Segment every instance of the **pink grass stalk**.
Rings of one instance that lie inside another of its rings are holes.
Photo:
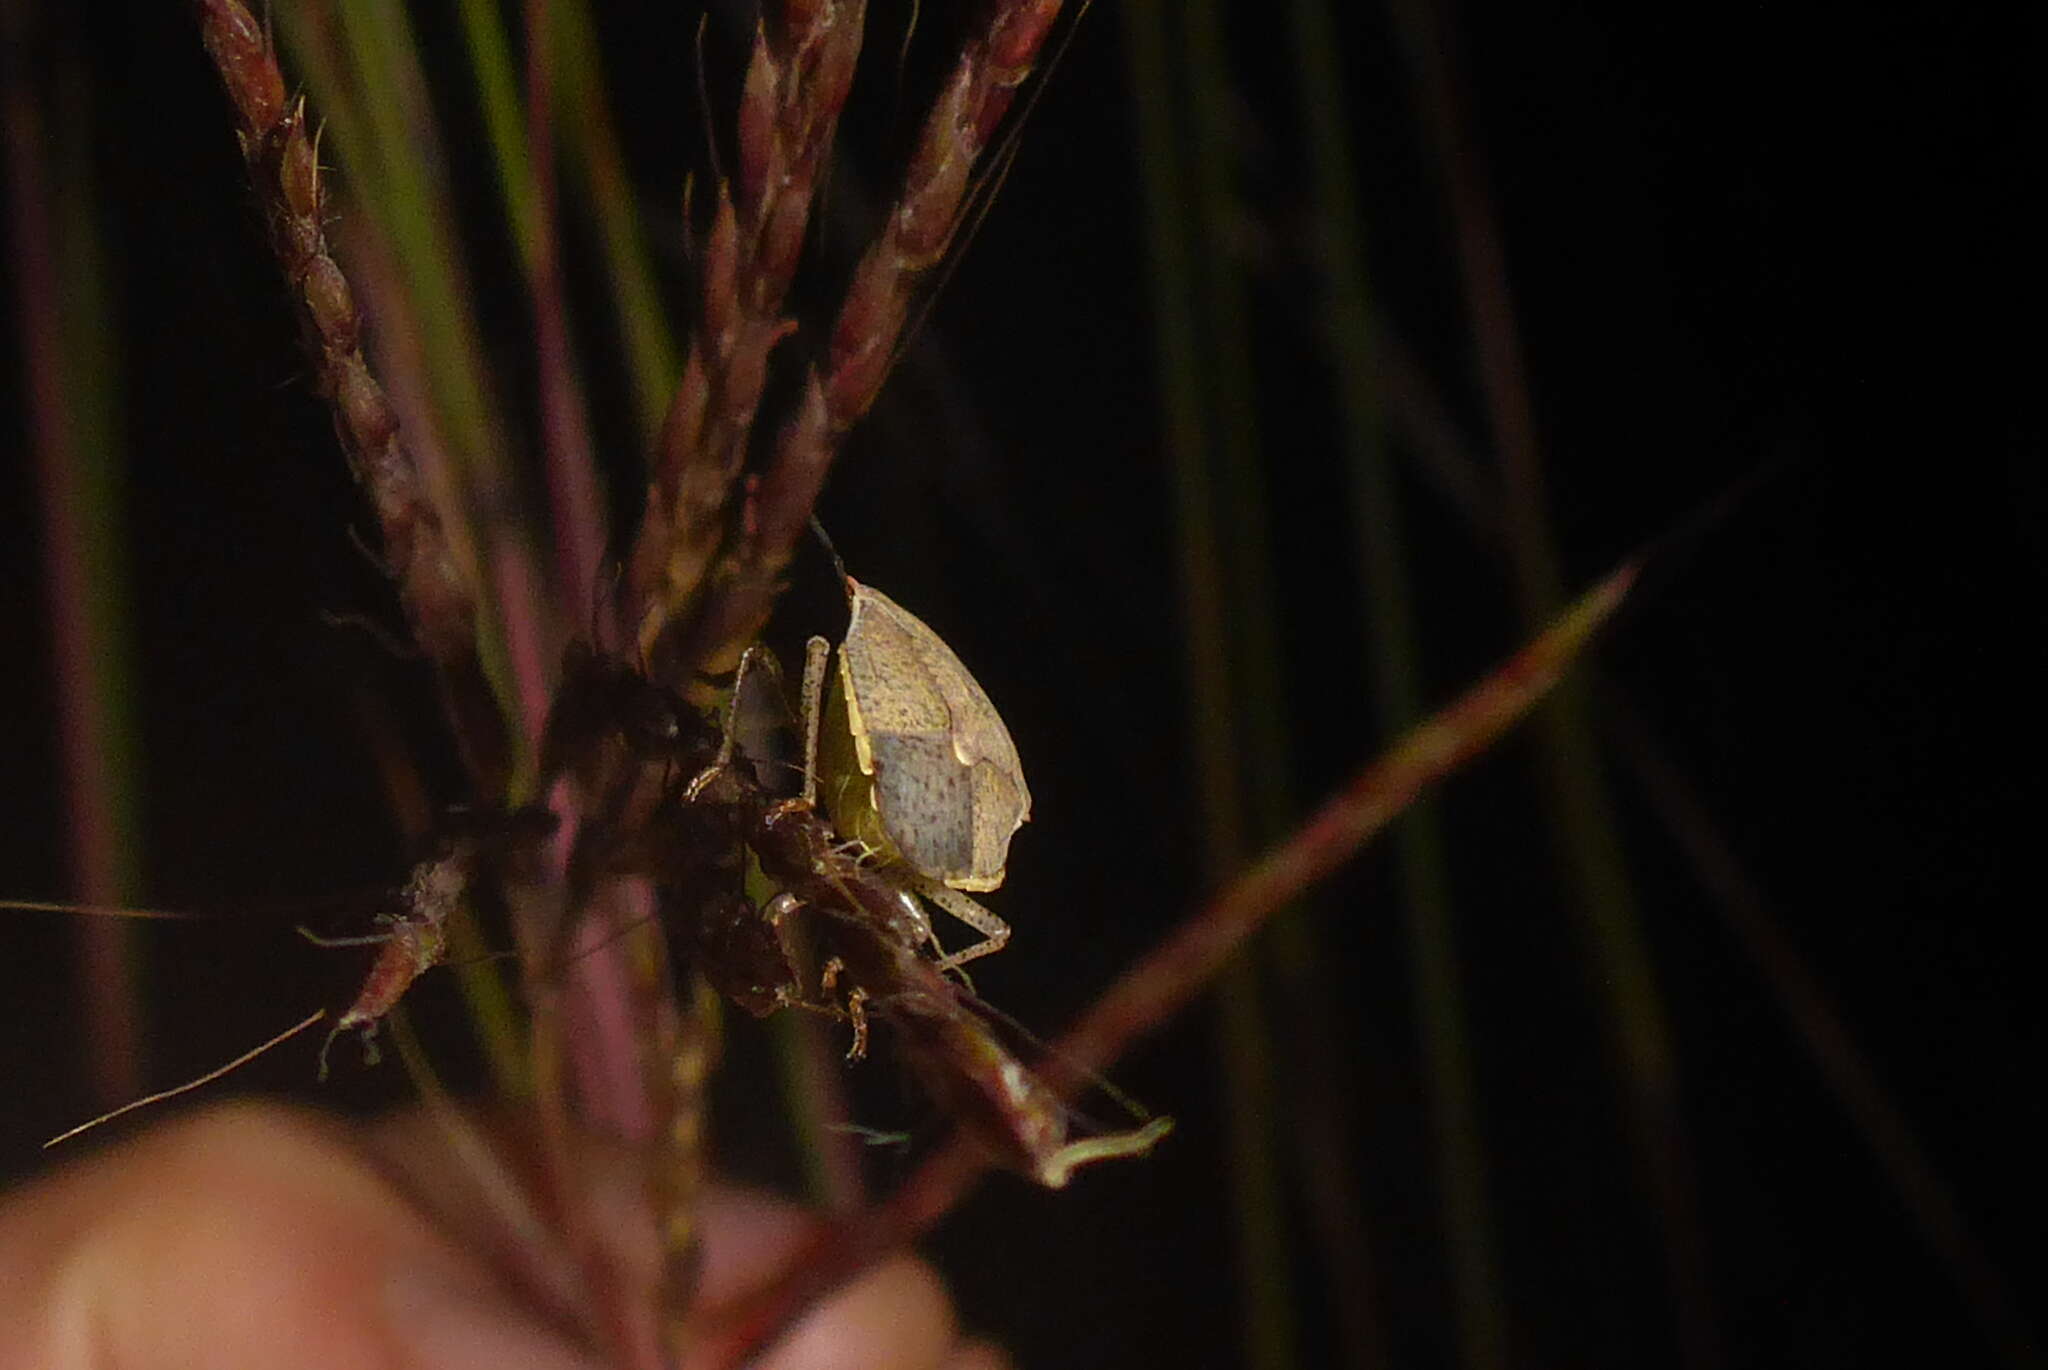
[[[566,983],[546,969],[561,959],[556,943],[562,911],[540,890],[517,906],[533,916],[514,919],[524,953],[521,963],[525,1000],[535,1010],[528,1041],[537,1060],[560,1063],[560,1070],[535,1072],[557,1084],[535,1090],[541,1137],[561,1143],[542,1147],[543,1162],[550,1166],[555,1192],[570,1195],[576,1127],[590,1126],[622,1139],[644,1141],[652,1137],[659,1112],[645,1086],[638,1035],[647,996],[630,961],[637,933],[620,940],[594,930],[611,924],[586,912],[597,947],[571,961]],[[535,740],[543,731],[555,663],[545,637],[544,589],[536,566],[521,539],[487,527],[483,531],[485,575],[502,626],[501,651],[521,734]],[[380,323],[380,343],[396,364],[392,394],[433,470],[446,468],[436,436],[433,405],[417,379],[426,373],[411,301],[373,233],[362,233],[350,242]],[[560,888],[579,809],[576,795],[564,789],[552,796],[551,808],[563,819],[561,839],[551,846],[552,872],[541,874]],[[604,1267],[613,1249],[593,1236],[579,1243],[571,1232],[572,1245],[591,1266],[587,1273],[596,1288],[614,1282]],[[583,1124],[571,1124],[568,1112],[571,1094],[587,1108]],[[580,1221],[573,1201],[564,1204],[572,1230]],[[635,915],[612,911],[617,922],[631,923]]]
[[[1553,625],[1456,700],[1419,724],[1329,800],[1288,839],[1268,852],[1109,988],[1051,1048],[1041,1068],[1046,1082],[1070,1097],[1139,1037],[1158,1028],[1197,997],[1265,921],[1338,869],[1425,790],[1485,750],[1551,690],[1594,633],[1619,607],[1637,573],[1629,562],[1584,594]],[[822,1226],[779,1275],[756,1291],[708,1313],[693,1365],[736,1367],[830,1289],[879,1256],[928,1230],[968,1193],[990,1164],[986,1150],[971,1138],[957,1136],[885,1202],[843,1222]]]

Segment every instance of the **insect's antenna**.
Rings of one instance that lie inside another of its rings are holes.
[[[65,1131],[43,1143],[45,1149],[57,1146],[115,1118],[150,1105],[173,1098],[219,1079],[315,1025],[328,1015],[324,1008],[315,1011],[306,1018],[258,1046],[217,1068],[183,1084],[139,1098]]]
[[[0,899],[0,910],[61,913],[98,917],[120,917],[148,920],[183,921],[202,921],[214,916],[197,912],[166,909],[92,904],[58,901]]]
[[[810,518],[810,528],[832,562],[838,575],[842,588],[851,601],[853,582],[839,553],[836,546],[815,513]]]

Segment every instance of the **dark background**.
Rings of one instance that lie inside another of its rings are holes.
[[[2037,921],[2045,520],[2032,201],[2040,153],[2020,132],[2038,43],[1981,16],[1546,5],[1470,9],[1457,27],[1521,319],[1557,536],[1576,585],[1759,474],[1748,496],[1670,558],[1601,655],[1616,685],[1695,788],[1789,943],[1841,1012],[2007,1282],[2038,1300],[2021,1262],[2041,1229],[2042,1040],[2024,934]],[[1037,800],[994,905],[1018,932],[976,981],[1019,1018],[1052,1031],[1194,904],[1206,879],[1187,738],[1168,465],[1161,436],[1122,14],[1105,3],[1086,16],[1031,118],[1012,174],[901,372],[840,463],[821,510],[852,570],[924,616],[975,670],[1014,730]],[[391,613],[386,592],[348,536],[366,524],[304,369],[213,82],[180,6],[104,6],[48,49],[87,92],[117,283],[147,787],[145,892],[152,903],[226,910],[386,884],[405,862],[361,738],[362,709],[395,716],[445,776],[424,677],[321,612]],[[1955,1290],[1657,816],[1616,769],[1617,807],[1673,1029],[1720,1328],[1733,1364],[1979,1363],[1992,1355]],[[1445,791],[1455,902],[1515,1360],[1530,1364],[1653,1364],[1675,1355],[1654,1219],[1631,1154],[1594,974],[1561,890],[1527,741],[1511,739]],[[1150,1161],[1094,1170],[1055,1196],[998,1178],[931,1242],[970,1319],[1039,1365],[1234,1364],[1234,1285],[1214,1022],[1198,1011],[1158,1033],[1115,1078],[1182,1128]],[[1311,210],[1279,11],[1242,4],[1232,18],[1243,193],[1291,746],[1303,810],[1375,750],[1354,550],[1304,242]],[[1385,856],[1369,851],[1316,900],[1337,987],[1340,1078],[1305,1080],[1283,1046],[1280,1087],[1341,1090],[1362,1122],[1355,1156],[1386,1344],[1402,1365],[1455,1358],[1405,947]],[[1344,21],[1374,291],[1478,452],[1487,433],[1441,187],[1399,51],[1377,10]],[[196,1074],[346,990],[354,965],[306,949],[276,914],[150,929],[153,1082]],[[7,462],[0,894],[57,895],[65,879],[31,465]],[[1,914],[0,1170],[26,1175],[42,1137],[90,1112],[62,919]],[[1403,477],[1430,697],[1445,699],[1519,640],[1505,566],[1424,483]],[[657,234],[675,238],[682,173],[705,164],[691,64],[694,11],[601,18],[627,150]],[[827,302],[865,193],[886,182],[948,23],[930,18],[894,100],[887,63],[902,16],[884,6],[848,131],[834,220],[804,307]],[[504,244],[479,227],[473,241],[515,427],[530,433],[522,305]],[[737,1167],[765,1174],[775,1098],[745,1046],[726,1079]],[[886,1056],[861,1068],[862,1107],[883,1126],[931,1127]],[[1328,1295],[1304,1240],[1296,1277],[1312,1363],[1330,1358]],[[777,623],[785,640],[837,628],[815,567]],[[365,1108],[402,1095],[394,1067],[342,1074],[320,1099]],[[311,1048],[292,1047],[250,1070],[246,1085],[311,1095]],[[724,16],[707,34],[714,111],[742,39]],[[455,122],[456,176],[484,207],[483,160]],[[18,335],[8,331],[6,444],[20,451]],[[418,1015],[453,1018],[454,996],[429,982]],[[621,406],[624,384],[594,373],[593,400]],[[450,20],[433,6],[420,22],[433,52]]]

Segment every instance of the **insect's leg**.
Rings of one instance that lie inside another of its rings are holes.
[[[711,769],[721,769],[730,764],[737,747],[738,713],[748,674],[759,666],[762,649],[757,646],[750,646],[743,652],[736,670],[721,722],[721,741]]]
[[[844,961],[835,955],[821,968],[820,992],[824,999],[823,1010],[850,1022],[853,1032],[853,1040],[846,1057],[847,1061],[859,1061],[865,1057],[869,1035],[868,1020],[865,1007],[869,992],[856,985],[849,989],[844,1009],[840,1009],[832,999],[840,977],[846,970]]]
[[[866,1055],[869,1035],[868,1020],[865,1008],[868,993],[864,988],[856,986],[848,993],[846,1009],[854,1034],[846,1058],[850,1063],[862,1060]]]
[[[818,783],[817,768],[825,672],[829,658],[830,644],[824,637],[815,635],[807,640],[804,677],[802,685],[804,737],[802,802],[807,806],[815,806]]]
[[[738,715],[744,687],[749,673],[772,662],[773,658],[759,645],[749,647],[743,652],[735,672],[732,686],[721,719],[721,736],[718,748],[711,763],[696,774],[684,791],[685,802],[694,802],[706,784],[730,765],[737,749]]]
[[[959,952],[944,954],[939,946],[935,935],[932,940],[935,950],[941,950],[938,966],[941,971],[953,969],[967,962],[995,952],[1005,945],[1011,934],[1010,926],[978,902],[959,891],[929,878],[919,877],[916,882],[918,892],[956,918],[982,934],[984,940]]]
[[[858,866],[874,864],[880,855],[878,850],[860,837],[842,839],[833,843],[831,849],[836,854],[850,859]]]

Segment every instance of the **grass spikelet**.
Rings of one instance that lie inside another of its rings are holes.
[[[712,584],[715,590],[679,634],[642,631],[642,646],[659,661],[695,663],[712,671],[729,667],[765,621],[786,566],[845,433],[871,406],[894,361],[912,306],[932,269],[943,260],[965,219],[976,170],[1020,83],[1027,77],[1061,8],[1059,0],[1013,0],[992,6],[981,30],[968,41],[926,119],[885,224],[856,267],[834,323],[824,359],[806,380],[801,398],[776,435],[773,453]]]
[[[780,316],[861,46],[865,4],[771,6],[759,25],[742,92],[733,180],[719,185],[710,228],[701,246],[698,314],[687,359],[665,423],[630,577],[643,652],[698,592],[722,541],[727,503],[745,457],[773,347],[794,327]]]
[[[477,658],[475,576],[454,557],[441,517],[427,496],[416,464],[402,441],[395,413],[362,354],[358,314],[347,279],[332,255],[325,231],[326,190],[304,98],[290,99],[266,28],[237,0],[200,0],[202,39],[234,107],[238,139],[267,221],[274,251],[300,310],[320,389],[333,406],[336,431],[354,472],[370,497],[381,533],[384,558],[419,646],[441,670],[460,734],[487,775],[502,752],[502,724]]]

